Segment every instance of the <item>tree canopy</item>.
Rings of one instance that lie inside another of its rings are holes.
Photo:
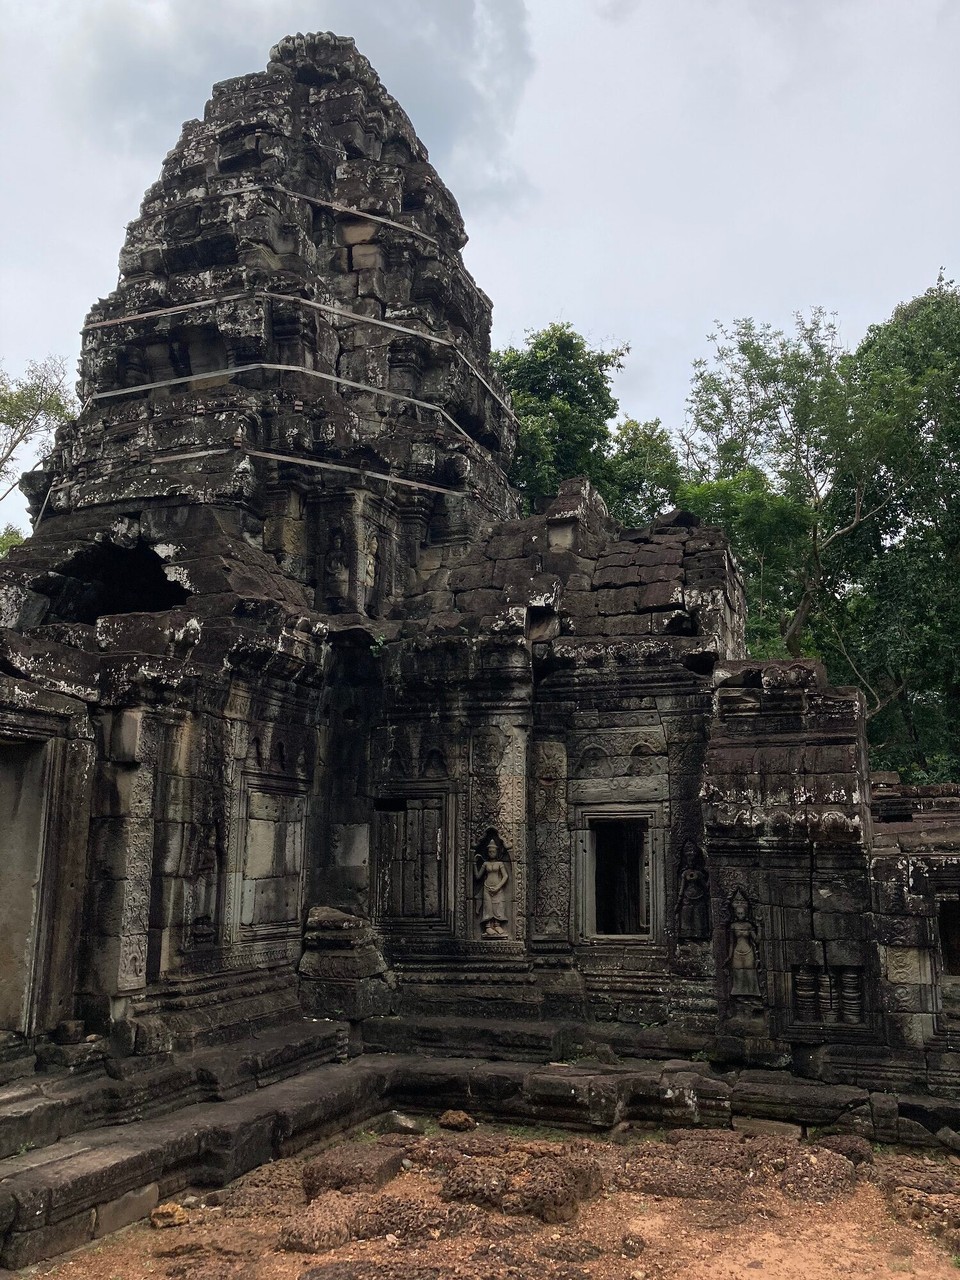
[[[608,423],[619,407],[611,389],[611,373],[621,368],[628,346],[592,349],[569,323],[556,322],[539,331],[528,331],[523,348],[509,347],[493,354],[493,365],[510,391],[520,426],[518,444],[511,477],[530,508],[542,497],[555,494],[560,482],[573,475],[586,475],[602,490],[605,460],[609,442]]]
[[[67,386],[65,361],[53,356],[28,364],[22,378],[11,378],[0,365],[0,500],[6,497],[17,485],[25,451],[30,447],[41,452],[47,446],[55,428],[76,414],[77,407]]]
[[[839,587],[826,600],[815,640],[833,675],[856,683],[865,691],[875,763],[927,781],[960,777],[960,607],[956,587],[960,570],[960,289],[942,277],[921,296],[897,308],[888,321],[871,327],[854,354],[864,380],[898,382],[897,428],[902,434],[900,465],[889,483],[890,499],[878,519],[862,527],[845,548]]]
[[[871,328],[855,350],[844,346],[836,318],[819,309],[797,317],[791,333],[746,318],[716,327],[706,356],[694,363],[685,424],[673,433],[658,420],[614,422],[619,408],[612,391],[612,374],[621,367],[628,348],[594,349],[566,323],[528,334],[524,347],[499,353],[496,361],[522,423],[514,478],[530,506],[570,475],[587,474],[624,524],[641,524],[677,504],[726,529],[743,572],[749,608],[748,646],[756,656],[819,656],[837,683],[856,683],[865,695],[874,763],[929,780],[960,776],[960,604],[955,587],[960,571],[960,290],[941,276],[936,285]]]
[[[11,378],[0,364],[0,501],[9,496],[18,484],[27,452],[43,453],[48,447],[56,428],[76,415],[77,405],[67,386],[66,363],[55,356],[47,356],[46,360],[32,360],[21,378]],[[0,558],[23,540],[23,533],[14,525],[8,523],[0,533]]]
[[[4,557],[11,548],[18,545],[24,541],[24,536],[21,530],[11,523],[9,521],[0,532],[0,560]]]
[[[681,466],[670,434],[658,419],[640,422],[628,418],[617,425],[608,442],[600,486],[613,515],[626,525],[636,526],[647,523],[658,514],[675,505],[682,478]]]
[[[510,393],[520,426],[511,479],[523,495],[527,509],[532,511],[538,500],[554,495],[562,479],[585,474],[605,497],[613,513],[626,524],[644,523],[673,502],[682,474],[671,436],[658,419],[642,423],[628,418],[611,430],[619,405],[612,388],[612,374],[622,368],[630,347],[593,348],[569,323],[558,322],[538,331],[528,331],[523,347],[493,352],[493,364]]]

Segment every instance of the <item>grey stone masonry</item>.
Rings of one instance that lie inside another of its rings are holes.
[[[832,687],[816,662],[766,662],[746,655],[743,585],[723,531],[675,510],[638,529],[619,526],[585,478],[569,478],[540,512],[526,516],[508,476],[519,424],[490,364],[491,304],[464,268],[462,216],[405,115],[350,40],[323,33],[281,40],[263,71],[216,85],[202,120],[188,121],[124,239],[117,289],[93,306],[83,330],[80,413],[25,482],[34,532],[0,564],[0,1132],[7,1156],[25,1141],[66,1144],[84,1129],[238,1100],[247,1092],[366,1053],[458,1056],[459,1067],[437,1066],[437,1091],[459,1106],[472,1060],[505,1059],[470,1082],[512,1098],[511,1067],[586,1053],[656,1064],[594,1086],[580,1081],[558,1111],[556,1071],[525,1077],[515,1114],[581,1122],[591,1109],[673,1123],[685,1108],[703,1123],[744,1112],[815,1125],[832,1116],[885,1141],[958,1128],[950,1101],[960,1087],[960,790],[904,787],[895,775],[869,776],[860,695]],[[112,1229],[145,1209],[167,1174],[131,1147],[129,1177],[105,1179],[102,1199],[71,1195],[41,1223],[4,1225],[13,1266]],[[272,1120],[251,1111],[250,1151],[265,1159],[278,1148]],[[399,1103],[426,1087],[421,1073],[391,1086]]]

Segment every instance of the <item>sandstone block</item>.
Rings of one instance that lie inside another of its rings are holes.
[[[66,1252],[87,1243],[93,1236],[95,1215],[94,1210],[88,1209],[69,1218],[29,1231],[14,1231],[6,1239],[0,1257],[3,1266],[12,1271],[17,1271],[57,1254]]]
[[[190,1220],[188,1211],[176,1202],[166,1202],[155,1207],[150,1214],[151,1226],[158,1229],[174,1228],[188,1225]]]
[[[159,1191],[157,1183],[152,1183],[147,1186],[130,1191],[115,1199],[100,1205],[96,1209],[94,1237],[99,1238],[112,1233],[143,1218],[148,1217],[157,1206],[159,1198]]]

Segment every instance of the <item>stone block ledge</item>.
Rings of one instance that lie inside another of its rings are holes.
[[[223,1101],[273,1084],[283,1078],[347,1056],[347,1025],[327,1020],[299,1020],[292,1025],[288,1023],[227,1046],[185,1054],[159,1054],[106,1060],[107,1074],[34,1073],[0,1088],[0,1161],[22,1149],[36,1150],[104,1126],[156,1118],[190,1104]]]
[[[192,1186],[223,1186],[250,1169],[337,1134],[395,1105],[431,1113],[459,1107],[482,1119],[537,1124],[559,1124],[602,1133],[622,1124],[644,1127],[731,1127],[744,1121],[857,1134],[874,1141],[959,1147],[960,1103],[948,1099],[898,1095],[812,1081],[775,1071],[718,1072],[705,1063],[686,1059],[632,1059],[613,1066],[586,1061],[543,1063],[368,1053],[346,1063],[323,1065],[232,1099],[189,1106],[164,1117],[97,1129],[0,1161],[0,1265],[14,1271],[90,1242],[148,1215],[157,1202]]]
[[[80,1245],[149,1214],[156,1202],[189,1186],[222,1186],[253,1168],[358,1123],[384,1109],[393,1063],[371,1058],[322,1066],[227,1101],[190,1105],[164,1117],[86,1131],[74,1137],[0,1161],[0,1267],[17,1270]]]

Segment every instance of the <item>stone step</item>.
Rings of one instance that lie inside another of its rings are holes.
[[[217,1101],[233,1097],[254,1087],[260,1088],[303,1071],[311,1066],[348,1058],[348,1024],[324,1019],[307,1019],[302,1023],[274,1028],[253,1038],[230,1045],[228,1049],[218,1049],[192,1055],[200,1081],[210,1084]]]
[[[370,1018],[362,1024],[364,1052],[402,1053],[422,1051],[459,1057],[548,1062],[579,1058],[606,1052],[627,1058],[664,1059],[702,1050],[704,1036],[698,1031],[686,1031],[681,1023],[652,1027],[529,1018],[496,1018],[469,1015],[469,1006],[461,1017],[454,1012],[430,1015],[414,1012]]]
[[[10,1051],[0,1055],[0,1086],[27,1077],[35,1071],[37,1061],[36,1056],[32,1051]]]
[[[368,1018],[362,1025],[364,1051],[378,1053],[440,1052],[451,1056],[547,1061],[560,1059],[568,1054],[572,1040],[566,1024],[528,1019],[500,1019],[493,1021],[483,1017],[429,1016],[411,1014]]]
[[[148,1215],[154,1205],[190,1187],[222,1186],[248,1170],[333,1135],[396,1105],[434,1114],[448,1107],[462,1108],[479,1117],[518,1124],[564,1124],[595,1131],[610,1131],[614,1126],[665,1127],[729,1127],[739,1117],[860,1134],[869,1140],[936,1146],[941,1132],[954,1142],[960,1123],[960,1105],[952,1100],[881,1093],[801,1079],[783,1071],[718,1071],[688,1058],[636,1059],[615,1064],[506,1061],[422,1054],[367,1054],[343,1064],[326,1064],[226,1101],[187,1106],[171,1115],[86,1131],[45,1148],[0,1160],[0,1266],[16,1270],[81,1245]]]
[[[246,973],[238,973],[227,983],[207,977],[190,981],[156,985],[137,1001],[130,1023],[130,1033],[135,1037],[136,1053],[200,1051],[268,1033],[273,1028],[290,1025],[302,1016],[294,974],[273,972],[252,977]]]
[[[96,1126],[124,1123],[163,1115],[189,1104],[233,1098],[320,1064],[343,1059],[347,1051],[347,1026],[342,1023],[306,1018],[224,1046],[191,1054],[164,1054],[147,1057],[135,1056],[108,1061],[108,1074],[80,1076],[42,1073],[0,1089],[0,1158],[43,1148]]]
[[[221,1186],[251,1169],[382,1111],[392,1063],[385,1058],[366,1061],[325,1065],[228,1101],[187,1106],[169,1116],[87,1131],[41,1150],[16,1155],[0,1162],[0,1266],[15,1270],[76,1247],[144,1217],[160,1201],[190,1186]]]

